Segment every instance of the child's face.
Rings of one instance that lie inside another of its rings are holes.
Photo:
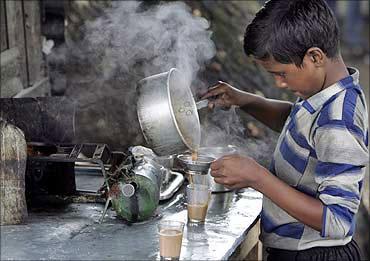
[[[325,75],[324,70],[320,67],[315,66],[315,63],[307,56],[305,56],[302,67],[298,67],[294,64],[282,64],[272,59],[264,61],[260,60],[256,60],[257,63],[261,65],[269,72],[274,76],[275,82],[278,88],[286,89],[291,91],[297,96],[306,99],[310,97],[318,92],[322,90],[325,79]]]

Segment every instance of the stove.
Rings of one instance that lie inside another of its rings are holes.
[[[97,196],[102,196],[99,190],[104,183],[107,171],[113,166],[119,165],[126,157],[125,153],[117,151],[110,151],[108,145],[96,143],[72,144],[46,144],[35,142],[27,142],[28,154],[26,173],[26,194],[31,203],[33,199],[40,199],[40,196],[52,195],[67,196],[86,194],[94,194]],[[166,200],[172,197],[175,192],[180,188],[184,181],[184,176],[180,173],[167,169],[165,177],[163,177],[160,192],[160,200]]]
[[[83,138],[77,137],[75,124],[76,105],[74,101],[64,97],[40,97],[36,98],[0,98],[0,116],[23,131],[27,142],[28,154],[26,173],[26,199],[31,200],[49,195],[72,196],[78,196],[82,194],[94,195],[97,200],[101,195],[99,189],[103,184],[107,171],[114,165],[119,165],[126,156],[125,152],[111,151],[107,144],[101,143],[81,143],[77,141]],[[183,174],[168,169],[161,188],[160,200],[167,200],[177,191],[184,181]]]

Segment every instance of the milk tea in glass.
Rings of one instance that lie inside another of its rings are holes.
[[[195,184],[189,184],[186,189],[186,196],[188,215],[188,221],[190,222],[199,223],[203,223],[205,220],[207,212],[208,207],[208,203],[210,199],[211,194],[211,190],[207,185]]]
[[[160,249],[160,256],[161,260],[179,260],[181,250],[182,240],[183,235],[184,223],[179,221],[164,220],[159,223],[158,226],[159,241]]]

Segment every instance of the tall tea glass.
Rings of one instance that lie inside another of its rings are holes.
[[[158,225],[159,240],[160,250],[160,256],[161,260],[179,260],[181,249],[183,233],[184,226],[184,222],[168,220],[162,220]]]
[[[204,223],[206,217],[208,206],[209,201],[211,196],[211,190],[208,185],[196,184],[189,184],[186,189],[186,197],[188,213],[188,221],[191,222],[200,223]]]

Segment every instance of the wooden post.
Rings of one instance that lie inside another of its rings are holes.
[[[24,19],[24,24],[26,40],[26,48],[28,75],[28,86],[31,86],[41,80],[43,72],[42,67],[42,46],[41,35],[40,14],[40,10],[39,1],[34,0],[32,1],[23,1]]]
[[[253,261],[262,260],[262,245],[260,241],[259,242],[260,226],[260,220],[258,220],[249,231],[245,239],[244,240],[239,246],[230,258],[230,260],[249,260]]]
[[[0,196],[0,225],[18,224],[24,222],[27,216],[27,210],[25,194],[25,174],[27,155],[27,147],[24,135],[21,130],[13,125],[9,124],[4,120],[0,118]]]
[[[8,38],[9,49],[16,48],[18,49],[19,57],[20,69],[20,73],[21,81],[24,88],[28,85],[27,70],[26,53],[24,31],[23,20],[22,1],[5,1],[6,13],[6,18]]]
[[[8,45],[8,40],[7,29],[6,18],[5,3],[6,2],[2,1],[0,3],[0,37],[1,35],[0,44],[0,52],[1,52],[9,48]]]

